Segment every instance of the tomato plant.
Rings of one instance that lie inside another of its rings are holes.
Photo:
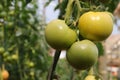
[[[10,73],[9,79],[12,80],[45,80],[49,65],[52,59],[51,58],[48,54],[48,49],[50,48],[47,44],[44,38],[46,34],[44,36],[44,29],[46,25],[44,17],[44,11],[43,13],[41,12],[45,10],[40,10],[40,14],[37,14],[36,10],[38,10],[38,5],[36,5],[38,0],[1,0],[0,6],[0,66],[2,65],[1,64],[5,64],[7,69]],[[77,26],[79,22],[78,21],[79,17],[86,12],[91,11],[107,11],[107,10],[112,12],[114,9],[116,4],[120,0],[109,0],[109,4],[103,3],[104,0],[103,1],[99,0],[59,0],[60,4],[57,5],[55,9],[59,8],[60,10],[59,18],[62,18],[64,21],[64,23],[59,22],[61,23],[50,24],[53,26],[48,29],[51,31],[47,31],[47,35],[49,35],[48,39],[46,38],[49,45],[54,48],[60,50],[56,50],[56,53],[60,53],[61,49],[65,49],[69,50],[71,46],[75,43],[79,33],[78,27]],[[52,80],[54,77],[61,80],[73,80],[73,78],[74,73],[72,67],[67,65],[67,63],[63,64],[64,60],[58,66],[57,70],[58,70],[57,74],[53,71],[55,71],[55,67],[57,63],[57,59],[58,60],[60,55],[56,54],[55,54],[53,63],[52,67],[50,69],[52,75],[53,73],[53,76],[47,80]],[[63,28],[62,30],[58,28],[54,28],[57,24],[61,25],[62,23]],[[79,78],[75,80],[80,80],[79,77],[75,75],[74,79],[75,77]],[[75,29],[76,32],[77,30],[77,35],[73,30],[71,29]],[[58,73],[60,73],[62,77],[59,77]],[[40,8],[46,8],[40,4],[39,5],[43,7]],[[59,32],[60,30],[60,34],[59,34],[55,32]],[[44,1],[45,0],[40,0],[40,2]],[[46,0],[49,1],[49,2],[54,0]],[[85,37],[81,39],[86,39]],[[87,64],[83,66],[88,66]],[[95,56],[92,57],[95,58]],[[70,76],[70,77],[67,76],[71,75]],[[64,41],[64,46],[63,44]],[[91,64],[92,66],[92,61]]]
[[[68,27],[65,23],[65,21],[61,20],[55,20],[51,21],[51,22],[47,24],[45,31],[45,36],[46,40],[50,46],[54,48],[55,49],[60,49],[60,50],[69,48],[76,40],[77,38],[76,32]]]
[[[99,55],[103,53],[104,50],[101,49],[103,49],[101,41],[103,41],[107,39],[111,34],[113,29],[113,24],[114,18],[112,14],[108,12],[106,11],[108,11],[112,12],[115,6],[115,4],[111,3],[114,1],[112,0],[64,0],[62,1],[60,0],[60,4],[62,5],[57,5],[57,7],[55,9],[59,8],[60,9],[60,13],[59,18],[62,18],[68,26],[69,27],[76,30],[77,36],[79,39],[71,44],[66,50],[67,50],[66,57],[69,64],[74,68],[80,70],[86,70],[93,66],[97,61],[98,57],[99,57],[98,54],[99,52]],[[59,58],[60,54],[61,50],[56,50],[53,61],[52,66],[50,69],[50,72],[47,73],[52,74],[48,76],[48,80],[52,80],[54,78],[54,74],[55,68]],[[53,44],[59,44],[58,42],[54,41],[55,43]],[[111,8],[110,4],[112,4],[113,4],[112,9]],[[83,78],[81,78],[77,80],[83,80]],[[96,79],[96,75],[95,78],[93,77],[92,79]],[[51,44],[47,41],[49,45]],[[57,36],[56,38],[59,39],[60,40]],[[51,39],[55,39],[55,38],[51,38]],[[55,49],[58,49],[56,48],[52,47]],[[119,0],[115,1],[118,2],[118,1]],[[109,4],[105,4],[108,3],[110,3]],[[63,47],[65,46],[63,45],[62,45]],[[60,53],[59,54],[55,54],[58,53]],[[70,37],[73,38],[75,37]],[[60,31],[59,29],[58,31]],[[48,32],[47,30],[46,32]],[[95,45],[94,43],[95,41]],[[97,48],[96,46],[97,44]]]
[[[80,33],[84,38],[95,41],[99,41],[104,40],[111,35],[113,28],[113,21],[111,17],[108,13],[102,12],[93,12],[89,11],[91,12],[87,12],[82,15],[79,19],[78,25],[80,32]]]
[[[88,40],[81,40],[83,41],[79,41],[74,43],[73,44],[68,50],[66,56],[68,61],[74,68],[82,70],[87,69],[94,65],[97,61],[98,57],[98,50],[95,44],[92,42]]]
[[[44,14],[38,14],[41,16],[38,16],[36,9],[37,11],[38,7],[37,0],[15,0],[17,1],[9,0],[1,0],[0,7],[0,68],[2,64],[5,64],[6,66],[6,71],[7,69],[9,73],[10,72],[9,80],[38,80],[38,78],[42,78],[42,80],[45,80],[44,76],[46,75],[46,72],[48,68],[48,64],[50,60],[47,59],[51,59],[47,54],[48,46],[45,41],[43,32],[44,30],[45,22],[43,19]],[[26,63],[27,61],[32,62],[30,63]],[[35,75],[31,75],[31,73],[33,74]]]

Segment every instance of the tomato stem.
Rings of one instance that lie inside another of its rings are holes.
[[[0,67],[0,80],[3,80],[2,73],[2,69]]]
[[[91,67],[88,73],[90,75],[94,75],[94,67],[95,66]]]
[[[80,12],[82,12],[82,8],[80,3],[79,0],[76,0],[77,8],[78,8],[77,19],[78,20],[80,16]]]
[[[2,64],[2,71],[5,70],[5,66],[6,65]]]
[[[20,80],[23,80],[22,74],[22,70],[20,60],[19,54],[19,50],[17,48],[16,52],[18,56],[17,62],[19,74]]]
[[[58,62],[61,51],[62,50],[56,50],[53,61],[52,65],[48,73],[47,80],[53,80],[55,70],[57,63]]]
[[[73,5],[74,0],[69,0],[67,6],[65,16],[65,21],[68,26],[70,23],[70,18],[72,13]]]

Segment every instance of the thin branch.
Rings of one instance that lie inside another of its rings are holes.
[[[59,59],[59,58],[61,51],[62,50],[56,50],[53,61],[52,65],[48,73],[47,80],[53,80],[53,78],[56,66]]]
[[[65,15],[65,21],[68,26],[70,23],[70,18],[72,13],[73,5],[74,0],[68,0],[68,2]]]
[[[82,8],[80,3],[79,0],[74,0],[76,1],[77,9],[78,7],[77,17],[76,21],[78,21],[79,18],[83,9]]]

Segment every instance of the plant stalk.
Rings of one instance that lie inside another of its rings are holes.
[[[65,15],[65,21],[68,26],[70,23],[71,13],[72,15],[73,4],[74,0],[68,0],[68,2]]]
[[[76,4],[78,9],[77,18],[77,22],[79,18],[80,16],[80,12],[82,12],[82,8],[80,3],[79,0],[75,0],[76,2]]]
[[[59,59],[59,58],[61,51],[62,50],[56,50],[53,61],[52,65],[49,71],[47,76],[47,80],[53,80],[53,78],[56,66]]]

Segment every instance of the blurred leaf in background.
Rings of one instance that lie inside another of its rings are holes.
[[[38,0],[1,0],[0,7],[0,65],[1,67],[3,63],[4,64],[6,69],[9,71],[10,75],[9,80],[45,80],[46,74],[45,76],[47,69],[48,71],[49,60],[51,59],[48,55],[48,47],[44,39],[44,32],[45,22],[43,18],[41,17],[40,19],[36,13],[38,8],[37,1]],[[41,14],[40,14],[39,16],[45,16]]]

